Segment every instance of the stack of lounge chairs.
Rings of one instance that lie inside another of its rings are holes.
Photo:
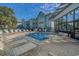
[[[0,34],[1,34],[5,33],[3,34],[7,33],[5,34],[11,33],[22,32],[26,32],[26,30],[23,30],[23,31],[19,29],[14,29],[16,30],[10,29],[11,30],[5,29],[1,31],[0,30]]]

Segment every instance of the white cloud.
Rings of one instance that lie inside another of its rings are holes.
[[[47,4],[42,4],[40,7],[41,11],[46,12],[50,12],[53,11],[51,12],[55,11],[55,9],[60,5],[56,3],[45,3]]]

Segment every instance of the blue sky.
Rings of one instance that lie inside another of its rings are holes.
[[[14,12],[16,17],[18,20],[25,19],[27,20],[31,18],[36,18],[40,11],[44,12],[45,13],[53,12],[58,6],[60,4],[51,4],[43,3],[45,4],[39,3],[40,4],[36,3],[0,3],[0,6],[6,6],[12,9],[13,9]]]

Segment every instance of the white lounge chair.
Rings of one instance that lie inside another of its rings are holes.
[[[25,30],[28,31],[28,30],[29,29]]]
[[[48,56],[57,56],[55,54],[50,51],[49,53],[48,51]]]
[[[10,33],[7,29],[3,30],[6,32],[4,33]]]
[[[3,50],[4,46],[3,42],[1,40],[0,42],[0,50]]]
[[[0,31],[0,34],[3,34],[3,31]]]
[[[27,43],[29,44],[25,44],[18,47],[14,48],[11,49],[10,54],[14,56],[18,56],[31,51],[33,49],[37,47],[38,46],[32,43]]]
[[[10,33],[14,33],[13,29],[9,30],[12,32]]]
[[[25,28],[24,31],[26,31]]]
[[[20,28],[18,31],[21,32]]]
[[[24,30],[23,30],[24,32],[26,31]]]
[[[17,28],[15,31],[16,32],[18,32]]]
[[[19,28],[18,31],[19,33]]]

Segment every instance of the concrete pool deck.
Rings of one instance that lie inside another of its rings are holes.
[[[33,53],[33,56],[78,56],[79,54],[79,41],[75,40],[70,38],[71,39],[65,39],[61,36],[57,36],[57,34],[55,38],[53,35],[52,40],[50,39],[46,40],[43,42],[38,44],[39,45],[37,49],[36,47],[35,53]],[[34,43],[37,44],[36,42]],[[34,41],[33,40],[33,42],[34,42]]]
[[[26,37],[23,37],[27,40],[29,41],[27,42],[31,42],[37,45],[37,49],[36,47],[31,53],[32,54],[28,56],[78,56],[79,54],[79,41],[72,39],[68,37],[55,35],[49,35],[49,38],[48,39],[43,41],[43,42],[38,43],[37,41],[34,40],[36,39],[32,40],[33,38],[27,36],[24,35],[27,33],[28,34],[31,32],[19,32],[21,33],[10,35],[10,37],[8,36],[10,39],[13,38],[17,37],[18,35],[18,37],[23,36],[24,36]],[[23,55],[21,56],[25,56],[28,54],[26,53]],[[1,53],[1,49],[0,51]],[[2,53],[3,55],[3,52]]]
[[[29,33],[32,33],[30,32],[19,32],[15,33],[17,32],[13,33],[0,35],[0,55],[5,55],[4,51],[6,46],[6,48],[10,48],[8,45],[10,44],[8,43],[14,44],[11,42],[14,42],[15,44],[14,43],[15,47],[17,44],[15,42],[18,40],[19,40],[18,43],[19,41],[20,43],[23,42],[23,41],[20,42],[20,40],[20,39],[24,39],[24,36]],[[18,44],[19,45],[20,45],[22,44]],[[25,40],[26,40],[26,39],[25,38]],[[7,47],[7,46],[8,46],[9,47]]]

